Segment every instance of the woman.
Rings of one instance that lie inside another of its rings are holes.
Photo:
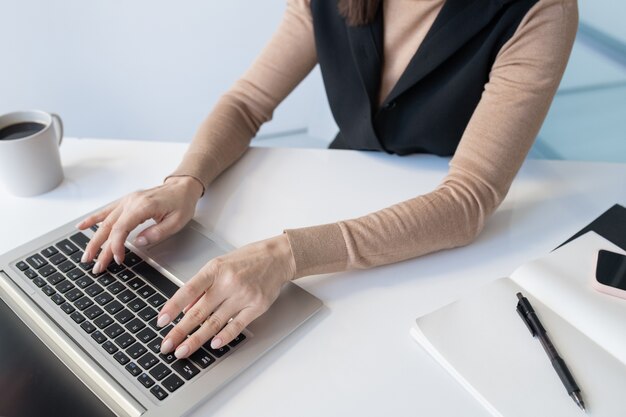
[[[290,0],[279,30],[246,74],[224,95],[200,127],[180,166],[158,187],[128,195],[78,224],[81,230],[101,221],[100,227],[85,252],[83,261],[90,261],[102,246],[93,272],[100,272],[113,260],[119,263],[124,259],[124,242],[130,231],[150,217],[158,223],[139,234],[135,243],[140,246],[159,241],[180,230],[193,217],[195,205],[211,182],[243,154],[261,124],[271,118],[272,111],[319,62],[328,98],[340,131],[330,148],[373,150],[402,154],[421,152],[453,156],[448,175],[436,190],[357,219],[293,230],[241,248],[209,262],[163,306],[158,317],[158,326],[165,326],[183,310],[185,316],[162,341],[162,353],[174,351],[178,358],[186,357],[211,338],[214,349],[228,343],[274,302],[284,281],[309,275],[372,267],[470,243],[505,196],[544,119],[564,71],[576,33],[578,17],[576,0]]]

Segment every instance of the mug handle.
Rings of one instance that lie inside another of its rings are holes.
[[[56,113],[51,113],[52,120],[54,125],[55,125],[55,129],[59,135],[58,144],[60,146],[62,142],[64,133],[63,123],[59,115],[55,114]]]

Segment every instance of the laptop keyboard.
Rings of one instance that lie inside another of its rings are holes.
[[[242,333],[228,345],[218,349],[212,349],[209,341],[187,359],[178,359],[172,354],[160,355],[160,346],[164,336],[173,328],[172,324],[162,329],[156,326],[158,310],[178,289],[175,284],[127,248],[124,262],[121,266],[113,263],[100,274],[92,274],[94,263],[81,263],[82,253],[90,239],[84,234],[79,232],[15,263],[16,267],[48,297],[50,301],[70,317],[72,322],[91,338],[102,350],[114,358],[116,363],[159,400],[163,400],[186,383],[207,370],[233,351],[247,337]],[[182,313],[173,322],[177,323],[183,318]]]

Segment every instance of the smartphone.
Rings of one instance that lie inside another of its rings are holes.
[[[600,250],[598,253],[595,277],[593,284],[594,288],[604,293],[626,299],[626,255],[616,253],[604,250]]]

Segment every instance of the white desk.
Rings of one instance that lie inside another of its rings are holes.
[[[235,416],[405,416],[487,416],[486,412],[408,336],[414,318],[450,302],[474,288],[511,272],[517,265],[547,252],[615,203],[626,204],[626,164],[527,161],[504,203],[489,221],[483,233],[472,245],[377,269],[300,279],[299,284],[323,300],[326,308],[196,411],[196,415]],[[447,160],[431,156],[396,157],[377,153],[342,151],[253,148],[211,187],[200,204],[195,218],[237,246],[280,233],[285,228],[317,224],[361,215],[433,189],[447,172]],[[66,181],[54,191],[32,199],[14,198],[0,190],[0,253],[134,190],[155,185],[177,165],[187,145],[164,143],[67,139],[61,148]]]

